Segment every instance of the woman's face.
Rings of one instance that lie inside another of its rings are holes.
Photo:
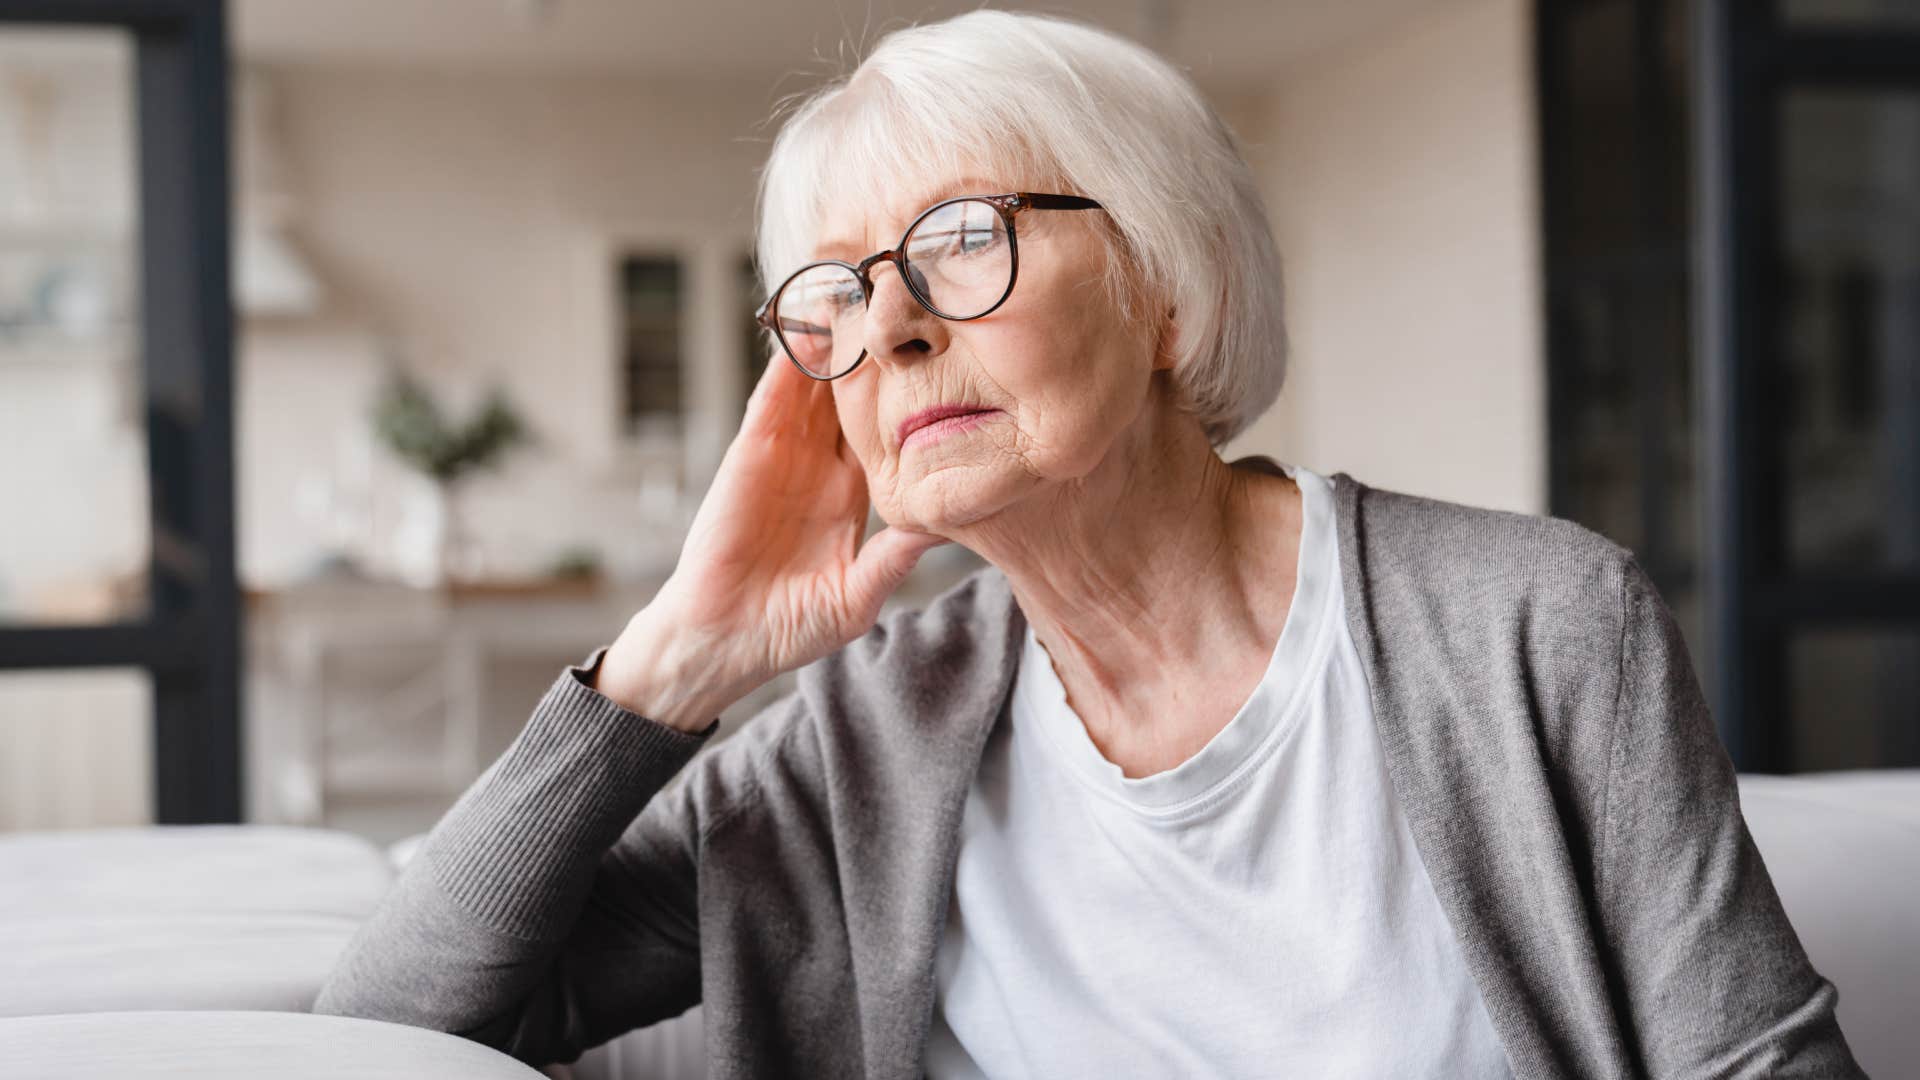
[[[914,300],[891,262],[872,268],[873,291],[864,319],[865,362],[831,384],[842,432],[866,472],[873,507],[886,522],[943,535],[991,517],[1033,493],[1089,474],[1143,407],[1155,367],[1166,367],[1158,346],[1163,320],[1124,322],[1103,281],[1106,254],[1100,210],[1029,210],[1015,216],[1019,260],[1016,286],[1001,307],[977,321],[950,321],[933,315]],[[975,180],[904,188],[892,205],[863,213],[851,207],[825,222],[815,257],[854,261],[894,245],[920,210],[953,195],[997,193],[1020,188]],[[901,439],[900,425],[923,410],[948,404],[983,410],[978,416],[941,423]]]

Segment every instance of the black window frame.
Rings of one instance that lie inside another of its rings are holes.
[[[1793,765],[1788,705],[1789,647],[1794,632],[1808,628],[1920,627],[1920,573],[1867,569],[1847,574],[1796,572],[1786,558],[1782,442],[1774,437],[1786,404],[1779,379],[1781,341],[1774,318],[1786,290],[1780,278],[1782,218],[1779,141],[1787,92],[1794,88],[1881,89],[1920,87],[1920,31],[1870,25],[1835,27],[1782,21],[1777,0],[1701,0],[1696,9],[1695,235],[1699,261],[1695,285],[1701,398],[1706,600],[1711,632],[1737,662],[1716,667],[1708,691],[1735,759],[1756,771],[1785,771]]]
[[[1556,239],[1567,234],[1570,183],[1560,142],[1569,137],[1567,34],[1574,17],[1592,6],[1579,0],[1537,0],[1534,15],[1547,304],[1548,421],[1551,433],[1569,430],[1578,378],[1561,302],[1595,274],[1685,276],[1691,340],[1684,356],[1651,349],[1627,327],[1633,370],[1639,513],[1648,535],[1636,549],[1662,591],[1698,587],[1702,614],[1695,654],[1721,739],[1742,772],[1786,772],[1796,767],[1789,711],[1791,642],[1806,629],[1920,629],[1920,573],[1878,568],[1842,573],[1796,570],[1786,555],[1785,461],[1779,432],[1789,390],[1770,374],[1782,369],[1777,314],[1783,298],[1780,140],[1787,92],[1804,88],[1853,90],[1920,89],[1920,27],[1783,20],[1778,0],[1689,0],[1688,108],[1677,112],[1657,58],[1660,17],[1679,0],[1627,0],[1633,23],[1632,91],[1641,135],[1642,206],[1663,167],[1689,167],[1690,222],[1684,235],[1645,220],[1629,266],[1587,266],[1561,259]],[[1654,411],[1662,380],[1684,377],[1691,383],[1696,550],[1686,558],[1670,543],[1674,525]],[[1579,518],[1568,446],[1550,436],[1549,510],[1557,515]],[[1660,136],[1678,115],[1688,125],[1685,156],[1669,163]],[[1646,370],[1648,364],[1689,364],[1686,372]]]
[[[0,29],[16,25],[127,30],[134,46],[139,204],[139,359],[148,455],[150,519],[148,611],[136,620],[81,626],[0,625],[0,670],[130,667],[146,670],[152,681],[154,819],[157,824],[238,823],[243,817],[241,598],[236,569],[234,460],[233,319],[230,288],[229,63],[224,0],[0,0]]]

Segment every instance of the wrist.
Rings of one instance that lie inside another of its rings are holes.
[[[646,609],[635,616],[604,654],[591,683],[595,690],[625,709],[680,731],[696,734],[704,732],[725,709],[752,688],[740,689],[741,680],[731,676],[718,649],[689,640],[695,634]]]

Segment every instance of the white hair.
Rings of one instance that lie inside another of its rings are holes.
[[[760,272],[769,291],[809,259],[829,206],[850,201],[880,207],[905,176],[936,179],[973,173],[1098,200],[1109,218],[1107,283],[1128,319],[1165,306],[1174,312],[1173,376],[1183,407],[1195,415],[1216,447],[1242,431],[1274,402],[1285,379],[1286,354],[1279,257],[1254,177],[1228,129],[1181,71],[1148,49],[1109,32],[1055,17],[981,9],[940,23],[903,28],[885,36],[854,72],[796,100],[760,175],[757,233]]]

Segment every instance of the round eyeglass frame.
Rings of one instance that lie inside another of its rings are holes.
[[[782,294],[800,276],[823,265],[843,268],[851,272],[862,289],[862,306],[870,304],[873,288],[870,269],[882,262],[892,262],[911,296],[927,311],[949,321],[973,321],[993,313],[1007,301],[1017,281],[1019,262],[1015,215],[1027,210],[1082,210],[1105,209],[1099,202],[1080,196],[1029,192],[1016,192],[1000,194],[964,195],[943,199],[919,213],[904,231],[896,247],[870,255],[856,263],[830,259],[811,261],[792,272],[755,311],[755,323],[773,334],[786,358],[803,373],[816,381],[829,381],[846,376],[861,366],[868,354],[864,346],[855,361],[844,371],[832,375],[818,376],[800,363],[789,346],[774,314]],[[961,202],[983,202],[995,208],[1007,232],[1010,266],[1006,289],[990,306],[973,315],[957,316],[941,311],[915,283],[904,253],[909,239],[922,222],[940,209]]]

